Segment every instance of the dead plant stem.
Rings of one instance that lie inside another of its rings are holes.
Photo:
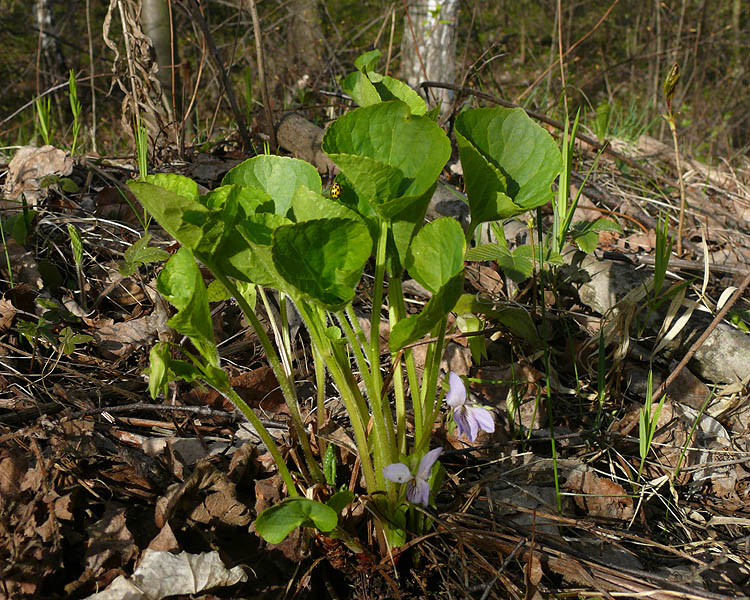
[[[273,116],[267,84],[265,76],[265,69],[262,46],[262,35],[257,8],[255,0],[248,0],[250,10],[253,24],[256,50],[256,55],[258,74],[261,86],[261,91],[267,123],[268,134],[270,138],[271,148],[271,152],[276,152],[278,145],[275,130]]]
[[[619,0],[614,0],[614,1],[607,10],[593,27],[570,47],[565,53],[547,67],[527,89],[514,99],[516,104],[531,91],[556,65],[558,61],[562,61],[576,48],[598,29],[619,2]]]
[[[686,205],[686,200],[684,182],[682,174],[678,140],[674,116],[670,111],[666,117],[671,131],[674,145],[675,155],[675,160],[680,192],[680,205],[678,229],[677,242],[677,247],[676,251],[679,258],[683,256],[683,232],[684,216]]]
[[[90,0],[86,0],[86,17],[88,44],[90,78],[91,96],[91,113],[92,117],[91,136],[91,149],[94,154],[98,154],[96,135],[97,128],[96,109],[96,93],[94,81],[95,72],[94,69],[94,61],[93,42],[91,26],[90,4]]]
[[[202,32],[209,49],[209,53],[217,70],[239,130],[243,144],[246,148],[250,148],[252,144],[247,128],[244,117],[241,112],[227,73],[216,46],[207,23],[201,11],[201,7],[196,0],[191,0],[189,13],[198,24]]]

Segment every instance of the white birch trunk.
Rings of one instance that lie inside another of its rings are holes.
[[[404,18],[404,32],[402,44],[401,78],[413,87],[426,80],[455,84],[456,74],[456,35],[458,19],[459,0],[409,0],[409,18]],[[453,92],[449,90],[431,89],[429,96],[430,103],[441,103],[443,112],[448,109],[453,97]]]

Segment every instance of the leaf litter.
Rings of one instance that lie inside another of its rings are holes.
[[[301,531],[277,547],[265,547],[251,530],[255,514],[283,498],[281,483],[256,437],[241,433],[226,401],[214,391],[179,384],[162,407],[141,402],[148,389],[143,374],[151,341],[167,336],[166,313],[149,288],[160,263],[135,259],[122,271],[140,225],[112,186],[123,178],[117,167],[76,165],[69,172],[65,161],[51,170],[80,183],[91,173],[90,205],[117,206],[109,221],[94,222],[81,231],[86,260],[82,266],[91,313],[44,309],[29,294],[38,290],[65,305],[67,293],[59,281],[75,281],[66,229],[55,224],[69,218],[75,203],[61,185],[40,189],[37,207],[49,207],[31,236],[43,236],[65,260],[47,260],[31,245],[7,241],[11,269],[2,266],[5,278],[16,284],[0,298],[0,597],[158,598],[213,590],[224,598],[240,593],[264,598],[292,588],[297,597],[317,597],[335,588],[342,597],[543,597],[554,593],[699,598],[734,598],[750,592],[749,512],[750,462],[747,376],[711,381],[698,364],[687,387],[670,387],[640,481],[637,431],[646,351],[654,332],[617,329],[613,335],[633,338],[624,361],[610,355],[602,410],[598,404],[595,344],[601,319],[623,296],[612,293],[605,307],[593,292],[579,293],[563,286],[548,301],[560,310],[544,325],[523,282],[513,300],[529,312],[554,351],[566,356],[550,377],[551,400],[547,399],[544,367],[537,350],[502,327],[488,342],[488,361],[473,367],[464,337],[456,337],[453,361],[470,375],[472,399],[500,415],[497,431],[470,443],[446,429],[446,490],[439,495],[435,534],[408,543],[398,554],[381,559],[353,553],[329,540],[311,540]],[[228,300],[215,303],[214,319],[227,344],[223,353],[240,394],[267,419],[286,446],[290,464],[301,465],[290,445],[279,393],[254,339]],[[619,173],[605,160],[586,188],[592,206],[602,208],[596,190],[614,193],[644,228],[623,219],[626,235],[599,235],[600,247],[643,253],[656,245],[641,179]],[[735,179],[723,180],[733,193],[723,197],[714,178],[686,182],[700,211],[706,195],[728,201],[724,209],[711,216],[727,225],[747,184]],[[508,303],[507,291],[493,264],[469,263],[470,292],[490,296],[494,310]],[[737,224],[735,248],[725,253],[720,239],[712,239],[712,258],[748,264],[748,231]],[[318,438],[343,449],[352,446],[347,433],[335,424],[335,397],[329,400],[333,420]],[[63,355],[60,335],[65,325],[94,339]],[[32,348],[18,332],[19,318],[47,327]],[[356,456],[342,450],[342,484],[357,484]],[[707,293],[718,297],[731,280],[719,270],[712,272]],[[670,353],[656,359],[657,382],[664,380],[676,363]],[[310,368],[301,343],[294,379],[311,380]],[[154,259],[169,246],[164,235],[156,228],[151,243]],[[323,556],[348,575],[334,584]],[[365,298],[357,300],[358,310],[368,312]],[[20,185],[17,172],[5,184]],[[121,277],[102,276],[119,268]],[[194,413],[180,409],[211,407]]]

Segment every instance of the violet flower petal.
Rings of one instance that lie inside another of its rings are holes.
[[[438,447],[425,454],[421,460],[415,477],[419,480],[428,480],[432,469],[435,463],[444,450],[440,447]]]
[[[465,434],[469,437],[470,430],[470,426],[468,416],[469,416],[465,406],[461,405],[454,409],[453,414],[454,421],[457,427],[458,435]]]
[[[449,375],[449,389],[445,397],[445,402],[450,406],[454,408],[461,406],[466,402],[466,390],[463,381],[456,373],[451,371]]]
[[[476,439],[479,430],[479,426],[474,414],[472,406],[464,406],[466,421],[468,425],[468,432],[466,433],[467,437],[470,442],[474,442]]]
[[[429,504],[429,483],[425,480],[415,478],[407,483],[406,492],[407,499],[414,504],[420,504],[426,506]]]
[[[407,465],[400,463],[394,463],[383,467],[383,476],[390,481],[398,483],[405,483],[411,481],[413,477]]]
[[[480,429],[488,433],[493,433],[495,429],[494,419],[490,411],[480,406],[474,406],[469,408],[473,418],[477,423]]]

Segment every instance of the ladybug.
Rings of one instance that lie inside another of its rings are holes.
[[[336,199],[340,197],[342,190],[341,186],[338,182],[334,182],[331,186],[330,190],[329,191],[331,198]]]

